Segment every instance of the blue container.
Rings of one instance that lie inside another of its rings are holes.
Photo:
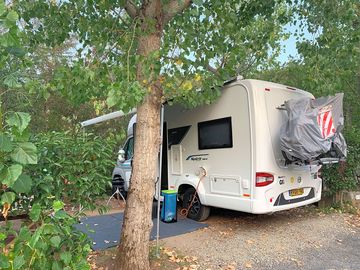
[[[177,192],[174,190],[162,190],[161,194],[164,198],[161,210],[161,221],[168,223],[177,222]]]

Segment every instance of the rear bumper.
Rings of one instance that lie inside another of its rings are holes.
[[[278,196],[273,204],[269,203],[264,200],[253,200],[252,209],[251,213],[258,214],[264,214],[271,213],[279,211],[286,210],[307,205],[317,202],[321,200],[321,185],[319,189],[312,188],[310,192],[307,196],[296,198],[290,200],[285,198],[282,193]]]

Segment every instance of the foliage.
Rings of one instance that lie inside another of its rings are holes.
[[[20,69],[23,68],[23,58],[25,54],[24,50],[20,46],[19,30],[16,23],[19,18],[18,14],[13,10],[7,10],[4,1],[0,1],[0,67],[1,65],[0,74],[0,89],[4,90],[4,87],[15,88],[19,88],[21,85],[20,78],[22,78]]]
[[[164,27],[161,48],[146,56],[140,56],[137,49],[139,38],[148,34],[141,25],[140,18],[133,18],[126,13],[124,2],[92,1],[67,1],[58,5],[54,2],[40,1],[33,2],[19,1],[16,6],[21,12],[21,17],[25,20],[27,33],[34,44],[46,45],[54,47],[72,38],[71,33],[76,33],[80,45],[76,47],[78,55],[69,62],[56,70],[48,89],[52,91],[59,91],[76,103],[97,99],[106,100],[109,107],[117,106],[126,111],[140,103],[150,90],[153,83],[160,81],[163,92],[163,98],[173,102],[180,101],[192,106],[213,101],[220,93],[212,87],[222,85],[223,81],[238,73],[245,74],[260,65],[264,65],[276,56],[281,35],[281,25],[287,22],[289,13],[286,5],[280,1],[196,1],[182,15],[178,16]],[[136,69],[141,64],[144,79],[138,80]],[[154,23],[149,20],[149,32],[153,31]],[[162,1],[164,6],[171,1]],[[272,54],[268,53],[271,47]]]
[[[19,32],[16,23],[18,19],[18,14],[14,11],[6,8],[4,1],[0,1],[0,65],[2,68],[0,71],[0,148],[0,204],[2,208],[2,215],[6,218],[13,203],[20,195],[28,194],[32,185],[32,179],[24,173],[24,166],[28,164],[37,164],[36,146],[29,141],[28,126],[31,118],[29,114],[21,112],[4,111],[3,107],[2,98],[5,93],[15,88],[19,87],[18,82],[13,73],[13,64],[23,63],[20,58],[24,55],[19,53],[22,49],[18,47],[20,42],[18,36]]]
[[[29,114],[19,112],[9,113],[5,120],[5,124],[0,135],[1,169],[1,195],[2,215],[6,218],[13,204],[17,210],[25,211],[30,209],[29,215],[36,229],[31,231],[26,223],[22,223],[19,233],[8,226],[0,226],[0,247],[2,251],[0,255],[0,269],[89,269],[86,258],[90,250],[89,240],[86,235],[78,231],[72,226],[78,221],[77,217],[70,217],[63,209],[64,203],[50,199],[57,196],[49,196],[55,183],[49,174],[46,185],[37,174],[32,178],[23,171],[30,171],[43,165],[41,161],[37,165],[38,158],[35,145],[28,141],[27,129],[30,121]],[[10,234],[14,236],[13,245],[5,245]],[[98,188],[101,183],[101,166],[100,171],[95,175],[100,176],[100,181],[90,186]],[[80,191],[80,199],[83,199],[83,189],[74,188],[75,191]],[[85,157],[93,153],[89,152],[81,152]],[[79,144],[88,142],[84,140],[77,140]],[[96,141],[90,145],[96,150]],[[33,168],[24,167],[31,163]],[[87,186],[90,194],[94,194],[91,189]],[[78,194],[75,194],[76,198],[78,201]],[[87,204],[91,204],[91,198]],[[43,159],[49,158],[46,155]],[[83,181],[87,177],[82,177]],[[93,161],[97,158],[92,157]]]
[[[30,115],[26,113],[18,112],[9,113],[5,119],[5,126],[0,131],[0,151],[1,155],[0,174],[0,181],[1,187],[0,191],[1,199],[1,204],[4,209],[9,209],[11,205],[20,194],[29,194],[33,183],[32,179],[25,173],[24,166],[28,164],[37,164],[37,157],[36,148],[34,144],[28,141],[27,127],[30,121]]]
[[[70,216],[62,209],[64,205],[61,201],[53,201],[51,208],[41,206],[37,204],[33,205],[30,215],[32,221],[36,224],[35,229],[30,229],[33,227],[22,226],[18,233],[9,226],[4,226],[0,227],[0,249],[2,249],[0,256],[0,269],[60,269],[90,269],[86,259],[90,251],[90,244],[86,235],[76,230],[73,225],[77,223],[77,218]],[[6,246],[5,241],[8,235],[14,235],[15,237],[12,244]]]
[[[79,206],[89,209],[95,209],[95,200],[106,193],[107,188],[111,188],[111,172],[114,165],[115,150],[116,146],[115,141],[112,137],[104,138],[83,132],[68,132],[56,132],[40,133],[35,136],[34,141],[38,148],[39,156],[39,163],[31,168],[31,175],[37,179],[32,191],[33,196],[46,205],[49,205],[52,201],[49,196],[62,200],[74,206]]]
[[[360,138],[359,131],[354,128],[347,128],[345,135],[347,140],[348,148],[348,155],[346,161],[346,163],[342,163],[328,167],[325,167],[322,172],[322,177],[324,180],[326,187],[329,188],[329,192],[332,193],[343,190],[353,190],[359,187],[360,171],[360,166],[359,162],[360,158]]]
[[[16,12],[4,4],[9,2],[0,1],[0,137],[0,204],[2,208],[1,214],[5,218],[5,225],[0,227],[0,269],[89,269],[86,258],[90,248],[86,235],[75,230],[73,225],[78,222],[77,216],[71,217],[63,209],[64,204],[60,201],[51,200],[49,194],[38,190],[38,178],[31,178],[28,173],[36,168],[38,160],[37,149],[34,143],[30,142],[30,136],[29,125],[31,118],[28,113],[14,111],[18,104],[12,104],[15,99],[7,99],[14,93],[21,93],[30,81],[26,74],[30,62],[26,59],[24,50],[20,46],[20,33],[17,26],[18,16]],[[15,213],[19,211],[27,211],[32,221],[31,225],[23,221],[19,230],[11,228],[11,223],[6,220],[9,213]],[[13,240],[9,245],[8,240],[14,236]],[[53,182],[46,183],[51,187]]]

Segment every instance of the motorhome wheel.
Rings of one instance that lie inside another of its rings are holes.
[[[193,188],[189,188],[184,192],[183,199],[183,207],[187,209],[193,198],[193,196],[196,196],[190,209],[189,210],[188,214],[188,218],[190,218],[197,221],[203,221],[207,219],[210,213],[210,207],[206,206],[202,204],[201,203],[197,194]]]

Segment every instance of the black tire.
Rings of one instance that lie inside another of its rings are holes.
[[[187,209],[192,200],[194,195],[196,196],[193,203],[192,207],[189,210],[187,217],[196,221],[203,221],[207,219],[210,214],[210,207],[201,204],[200,200],[197,194],[193,188],[189,188],[184,192],[183,197],[183,208]]]

